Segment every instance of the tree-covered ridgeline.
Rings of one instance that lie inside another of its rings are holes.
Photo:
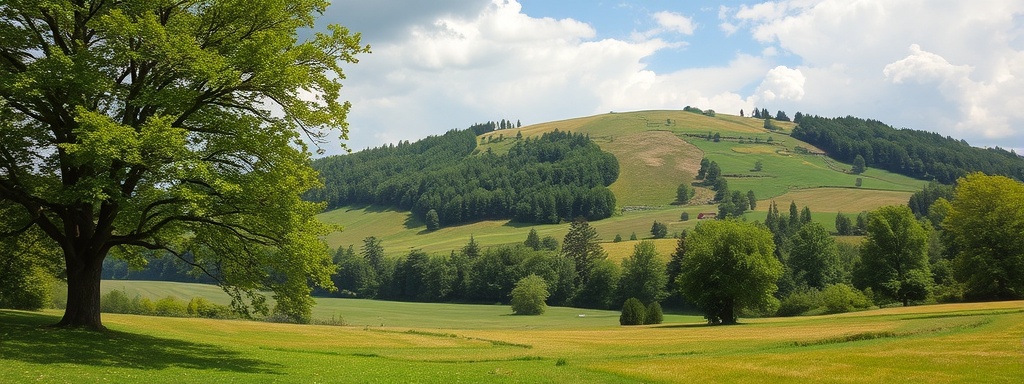
[[[310,200],[327,202],[329,208],[362,204],[389,206],[411,211],[416,217],[425,220],[429,212],[434,211],[441,226],[486,219],[513,219],[521,222],[540,223],[553,223],[578,217],[594,220],[609,217],[615,209],[615,197],[607,187],[618,178],[619,164],[612,154],[603,151],[585,135],[556,131],[534,138],[516,139],[504,138],[517,141],[506,155],[496,155],[489,151],[474,154],[477,138],[472,130],[451,130],[442,136],[432,136],[413,143],[407,142],[370,149],[353,154],[328,157],[314,161],[314,167],[321,172],[325,187],[307,195]]]
[[[817,116],[803,116],[799,124],[792,132],[792,137],[808,142],[827,152],[832,158],[852,164],[859,154],[863,158],[867,167],[874,167],[909,176],[924,179],[933,179],[947,185],[972,172],[983,172],[987,174],[1002,175],[1024,181],[1024,160],[1012,151],[1007,151],[997,147],[985,149],[972,147],[964,141],[942,136],[936,133],[906,129],[897,129],[877,121],[852,117],[834,118],[825,118]]]

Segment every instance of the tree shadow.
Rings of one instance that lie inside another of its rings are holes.
[[[732,324],[709,324],[705,322],[700,323],[673,324],[660,325],[651,328],[667,329],[688,328],[699,328],[722,327],[733,327],[742,326],[746,324],[740,322]]]
[[[73,364],[154,370],[176,367],[191,369],[227,371],[240,373],[281,374],[277,370],[281,365],[243,357],[241,353],[212,345],[117,331],[99,332],[49,327],[59,318],[39,313],[0,311],[0,360],[15,360],[35,364]]]

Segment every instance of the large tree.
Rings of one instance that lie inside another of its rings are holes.
[[[1002,176],[989,176],[979,173],[973,173],[959,180],[948,212],[942,222],[956,252],[954,259],[954,276],[965,285],[965,296],[974,299],[1018,299],[1024,297],[1024,203],[1024,184]]]
[[[778,288],[776,284],[783,271],[782,264],[775,258],[772,234],[762,225],[732,220],[704,221],[687,235],[685,254],[680,267],[681,272],[677,279],[682,295],[701,309],[710,324],[734,324],[737,319],[736,311],[745,308],[773,311],[780,304],[773,294]]]
[[[918,222],[908,206],[884,206],[868,214],[866,229],[866,237],[861,248],[861,263],[855,272],[857,283],[863,287],[871,287],[875,293],[902,302],[906,307],[911,300],[922,300],[926,298],[930,289],[931,279],[927,249],[928,234],[924,227]]]
[[[307,280],[330,287],[331,258],[320,238],[328,229],[314,218],[321,206],[300,200],[299,194],[319,184],[303,136],[320,145],[335,128],[345,138],[348,102],[338,102],[343,74],[339,65],[370,49],[344,27],[334,26],[300,41],[297,30],[310,28],[329,3],[322,0],[181,1],[13,0],[0,3],[0,200],[13,207],[15,230],[38,228],[63,252],[69,289],[66,311],[60,326],[102,328],[99,311],[100,273],[103,260],[113,253],[130,260],[140,260],[142,248],[168,253],[217,278],[239,309],[267,310],[256,290],[273,290],[280,310],[293,314],[310,311]]]

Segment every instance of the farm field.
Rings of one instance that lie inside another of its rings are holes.
[[[170,318],[107,314],[103,318],[110,331],[102,334],[44,328],[59,319],[59,312],[0,311],[0,378],[5,382],[262,382],[412,382],[435,383],[470,382],[736,382],[1014,382],[1024,375],[1024,301],[891,308],[835,315],[786,318],[744,319],[736,326],[706,327],[699,316],[669,315],[661,326],[618,327],[616,312],[555,308],[538,317],[509,316],[508,306],[394,303],[339,299],[338,310],[353,326],[288,325],[248,321]],[[404,313],[405,319],[382,325],[357,323],[358,312]]]

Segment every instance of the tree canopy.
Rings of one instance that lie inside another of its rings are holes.
[[[871,212],[867,220],[866,236],[861,249],[861,263],[856,274],[861,285],[872,288],[875,293],[902,302],[905,307],[912,300],[924,300],[929,292],[931,277],[927,252],[928,234],[907,206],[886,206]]]
[[[817,116],[803,116],[799,124],[792,132],[792,136],[828,152],[829,156],[841,161],[853,163],[859,155],[864,161],[864,165],[918,178],[931,179],[948,184],[969,173],[978,171],[1024,180],[1024,160],[1011,151],[998,148],[974,148],[964,141],[942,136],[936,133],[906,129],[896,129],[878,121],[852,117],[836,118],[825,118]]]
[[[1024,203],[1024,184],[1002,176],[987,176],[980,173],[973,173],[959,181],[949,211],[942,222],[942,226],[949,235],[958,252],[954,256],[954,275],[965,284],[965,295],[972,299],[1018,299],[1024,297]]]
[[[681,262],[679,275],[676,280],[683,296],[697,305],[711,324],[731,324],[736,322],[738,309],[745,308],[773,311],[780,303],[773,295],[778,288],[776,282],[783,273],[782,264],[775,258],[772,234],[762,225],[732,220],[703,221],[687,236],[685,242],[685,255]]]
[[[330,287],[331,264],[326,247],[318,237],[328,230],[313,217],[323,206],[301,200],[299,195],[319,183],[301,136],[321,144],[332,130],[346,138],[348,103],[339,101],[343,63],[356,61],[355,55],[368,52],[359,36],[338,25],[300,41],[296,31],[310,27],[329,4],[325,1],[86,2],[18,0],[0,3],[0,175],[0,200],[8,219],[4,233],[19,233],[38,228],[63,254],[69,288],[67,306],[61,325],[102,328],[99,312],[99,283],[102,261],[111,253],[129,260],[141,260],[140,248],[165,252],[218,279],[239,309],[267,310],[259,290],[273,290],[279,308],[298,317],[309,312],[308,281]]]
[[[375,204],[408,210],[425,222],[431,209],[437,212],[439,225],[443,226],[485,219],[510,219],[530,223],[555,223],[580,217],[592,220],[607,218],[615,211],[615,195],[606,187],[618,179],[619,165],[614,155],[603,151],[585,135],[559,131],[549,132],[537,137],[517,140],[507,154],[497,155],[490,151],[477,152],[476,138],[471,130],[451,130],[443,135],[429,137],[413,143],[404,142],[366,150],[353,154],[328,157],[314,161],[314,167],[321,172],[325,186],[308,194],[307,198],[316,201],[325,201],[332,208],[355,204]]]

